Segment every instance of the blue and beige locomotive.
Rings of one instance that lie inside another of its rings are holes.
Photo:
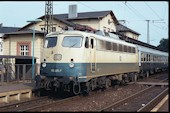
[[[74,94],[87,93],[91,90],[94,90],[98,88],[107,88],[115,84],[123,84],[129,81],[134,81],[139,77],[139,73],[144,72],[148,72],[148,70],[141,68],[141,55],[139,55],[143,49],[138,50],[139,46],[134,44],[128,43],[122,40],[85,32],[79,31],[66,31],[62,32],[57,32],[49,33],[46,37],[45,41],[45,45],[43,49],[43,56],[40,70],[41,82],[41,86],[47,89],[58,91],[62,90],[64,91],[73,92]],[[168,60],[167,59],[167,54],[164,53],[164,59]],[[166,65],[164,67],[168,65],[166,60]],[[143,61],[142,64],[143,66]]]

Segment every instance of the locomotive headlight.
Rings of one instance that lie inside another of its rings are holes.
[[[69,65],[71,69],[72,68],[74,67],[74,63],[70,63]]]
[[[58,61],[62,59],[62,55],[60,54],[55,54],[53,58],[54,60],[58,60]]]
[[[42,67],[46,67],[46,63],[42,63]]]

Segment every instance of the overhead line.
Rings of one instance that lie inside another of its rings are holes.
[[[127,5],[127,3],[125,4],[133,13],[135,13],[136,16],[138,16],[138,17],[141,19],[140,17],[144,18],[146,20],[146,18],[143,15],[139,15],[140,13],[135,12],[136,11],[136,9],[135,10],[133,10],[134,8],[129,4],[129,6]],[[131,8],[129,6],[131,6]],[[141,16],[139,17],[139,16]],[[133,9],[132,8],[133,8]]]
[[[162,20],[160,16],[148,5],[150,4],[148,4],[144,1],[145,4],[153,11],[156,16],[157,14],[158,19],[159,17],[161,21]]]
[[[95,11],[97,10],[95,9],[94,9],[83,3],[79,1],[76,2],[80,3],[85,6]]]

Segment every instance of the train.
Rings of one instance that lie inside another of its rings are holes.
[[[40,75],[36,75],[36,82],[38,87],[48,90],[61,91],[65,91],[75,94],[73,95],[83,94],[87,94],[91,91],[98,89],[105,89],[112,86],[116,84],[125,84],[131,81],[135,81],[139,78],[144,76],[148,76],[156,72],[168,70],[168,53],[154,49],[135,44],[129,43],[117,38],[110,37],[82,31],[74,30],[67,30],[69,31],[57,32],[53,32],[46,35],[45,44],[43,50],[43,54],[41,62],[40,71]]]

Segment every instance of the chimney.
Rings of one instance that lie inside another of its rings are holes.
[[[77,16],[77,5],[69,5],[69,11],[68,18],[76,18]]]

